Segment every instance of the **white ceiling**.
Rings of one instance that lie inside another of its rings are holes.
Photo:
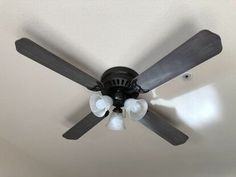
[[[0,63],[0,136],[35,159],[43,163],[62,176],[73,177],[77,176],[86,177],[157,177],[235,177],[236,151],[235,111],[236,97],[236,37],[235,33],[236,25],[236,2],[232,0],[166,1],[167,0],[149,1],[134,0],[124,1],[87,1],[79,0],[75,1],[53,0],[42,1],[32,0],[0,0],[0,32],[1,36],[0,45],[1,56]],[[126,120],[127,131],[122,132],[113,132],[105,129],[107,118],[78,141],[69,141],[62,138],[62,134],[89,112],[88,99],[91,92],[81,86],[18,54],[15,50],[14,41],[21,37],[28,37],[70,62],[98,78],[107,69],[113,66],[121,65],[131,67],[140,73],[201,29],[208,29],[220,35],[223,43],[223,52],[219,55],[199,66],[191,70],[192,80],[186,81],[179,77],[163,85],[144,96],[156,110],[167,116],[173,124],[191,137],[186,144],[176,147],[172,146],[138,123]]]

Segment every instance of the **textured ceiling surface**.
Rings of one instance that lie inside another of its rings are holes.
[[[148,1],[135,0],[125,1],[85,1],[79,0],[75,1],[51,0],[46,1],[28,0],[0,0],[0,32],[1,36],[0,45],[1,56],[0,63],[0,137],[9,142],[44,164],[62,176],[73,177],[119,177],[172,177],[231,177],[235,176],[236,154],[235,108],[236,102],[236,37],[235,33],[236,25],[236,2],[232,0],[225,1],[221,0],[179,1],[154,0]],[[189,71],[192,75],[191,80],[185,81],[179,76],[147,94],[142,96],[148,100],[151,107],[167,117],[170,122],[191,137],[186,144],[176,147],[172,146],[138,123],[126,120],[127,131],[118,132],[110,131],[105,127],[107,118],[78,141],[70,141],[63,139],[61,135],[89,112],[88,102],[89,96],[92,92],[19,54],[15,50],[14,41],[21,37],[28,37],[78,67],[98,78],[107,69],[113,66],[128,66],[140,72],[153,64],[190,37],[202,29],[208,29],[220,35],[223,43],[223,53]]]

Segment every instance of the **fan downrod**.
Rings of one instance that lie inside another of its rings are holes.
[[[102,95],[106,95],[110,96],[113,100],[113,105],[117,108],[123,107],[124,105],[125,100],[129,98],[137,98],[139,94],[132,85],[131,82],[138,74],[137,72],[127,67],[123,67],[119,66],[120,67],[113,67],[105,71],[102,76],[101,81],[103,85],[103,89],[101,91]]]

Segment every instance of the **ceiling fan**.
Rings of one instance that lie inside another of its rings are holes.
[[[129,68],[125,67],[113,67],[104,72],[100,81],[58,57],[32,41],[26,38],[21,38],[15,42],[16,50],[23,55],[74,81],[93,91],[98,92],[99,90],[102,94],[95,94],[90,97],[90,104],[91,112],[63,135],[64,138],[74,140],[79,138],[101,121],[109,115],[109,110],[113,108],[109,121],[107,125],[110,129],[117,130],[121,130],[125,128],[123,118],[125,112],[127,117],[140,122],[142,124],[154,132],[173,145],[179,145],[185,143],[189,137],[168,123],[165,119],[148,109],[148,105],[144,99],[137,99],[140,94],[146,93],[155,88],[177,76],[196,66],[220,53],[222,50],[221,40],[219,36],[207,30],[202,30],[173,51],[140,74]]]

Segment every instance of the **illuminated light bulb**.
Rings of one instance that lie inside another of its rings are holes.
[[[124,107],[126,111],[127,117],[128,117],[133,120],[138,120],[142,119],[145,115],[147,111],[148,107],[148,106],[147,102],[143,99],[137,99],[129,98],[131,99],[127,99],[124,104]]]
[[[108,110],[109,110],[113,103],[113,102],[112,98],[108,96],[103,96],[98,94],[95,94],[91,95],[89,102],[91,111],[92,111],[95,116],[99,117],[103,117]]]
[[[107,127],[112,130],[125,130],[126,128],[124,123],[124,119],[122,113],[123,112],[117,112],[115,111],[114,113],[114,110],[111,114],[111,115],[107,124]]]

